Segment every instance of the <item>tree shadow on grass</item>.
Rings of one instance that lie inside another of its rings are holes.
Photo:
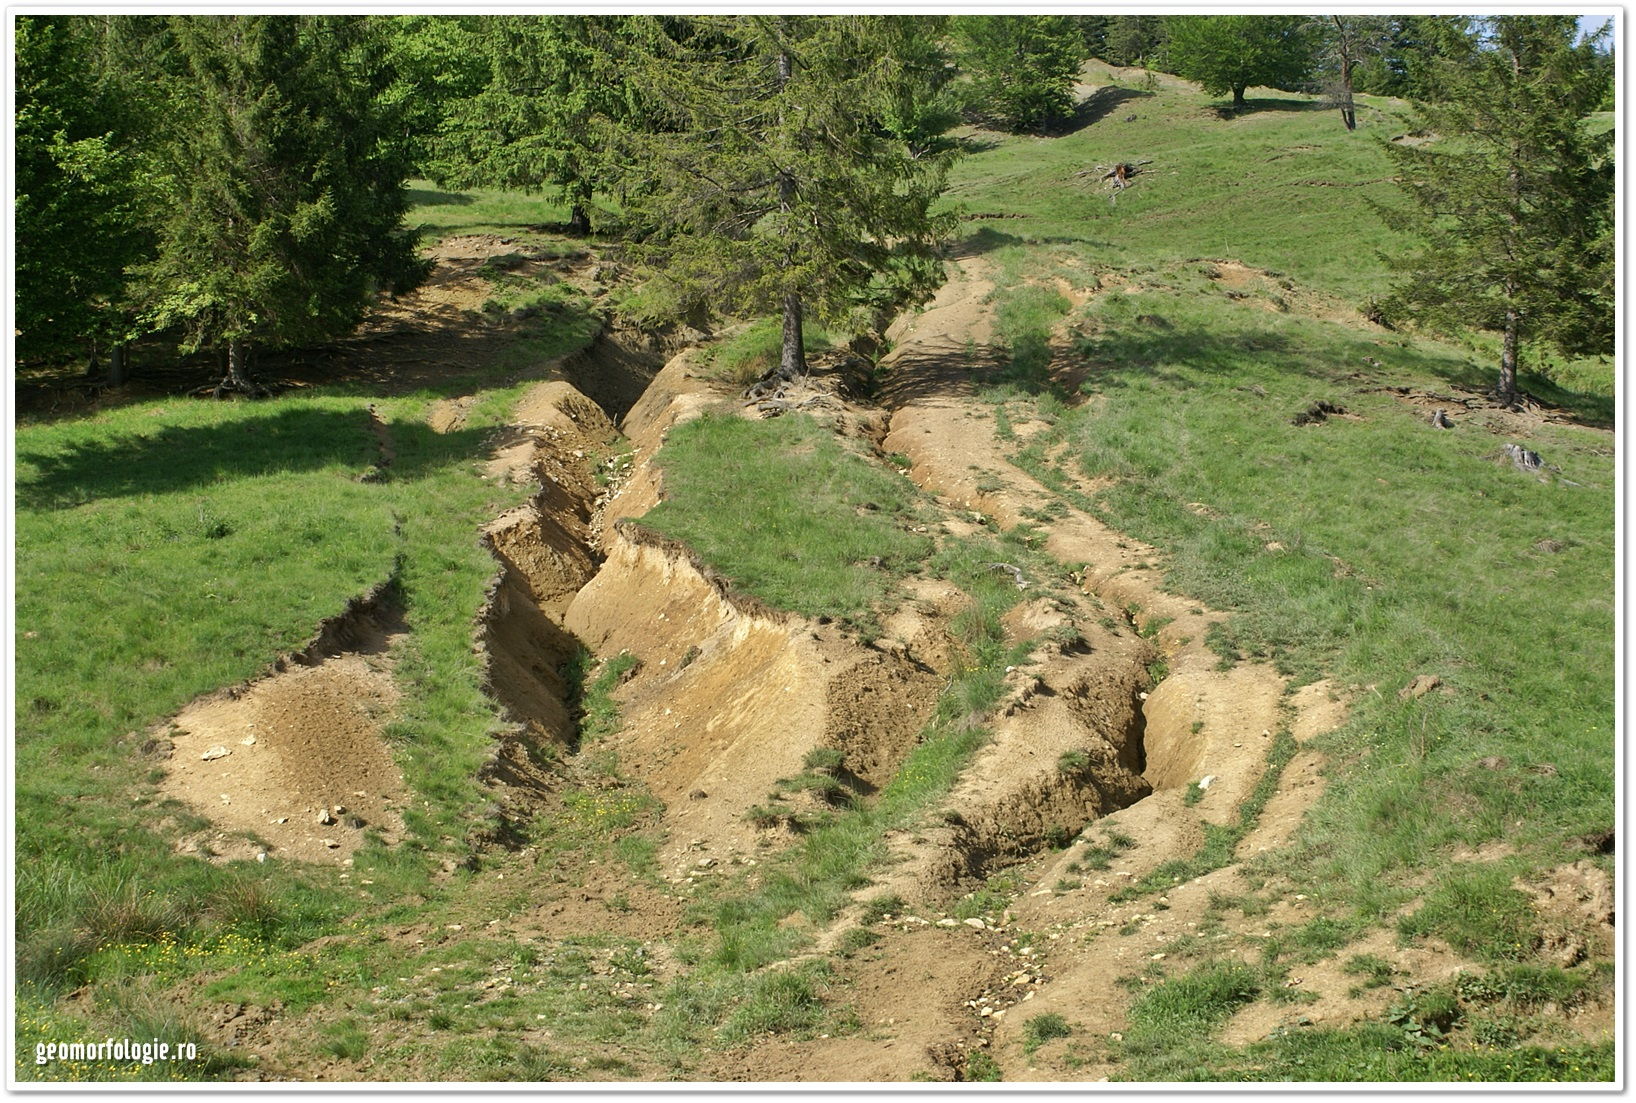
[[[164,426],[145,432],[74,442],[52,450],[32,451],[18,444],[16,495],[20,507],[41,510],[63,510],[99,500],[190,491],[222,481],[276,476],[333,467],[354,469],[358,481],[399,481],[420,479],[451,464],[466,462],[482,450],[491,429],[466,429],[439,435],[421,421],[393,421],[378,440],[367,411],[326,409],[297,403],[278,408],[250,407],[266,416],[248,416],[209,426]]]
[[[255,350],[251,374],[275,394],[320,387],[332,394],[396,395],[425,392],[441,397],[457,397],[479,390],[547,376],[545,370],[573,350],[574,334],[589,335],[602,324],[592,313],[565,306],[548,307],[541,316],[519,321],[497,313],[478,315],[457,305],[433,303],[418,310],[412,322],[382,322],[328,343],[280,350]],[[115,389],[85,378],[79,365],[67,363],[19,373],[13,393],[18,424],[49,423],[136,404],[205,394],[222,378],[222,366],[213,352],[182,355],[157,338],[136,347],[130,381]]]
[[[1265,113],[1311,112],[1333,110],[1335,106],[1317,99],[1311,100],[1296,100],[1280,98],[1247,98],[1243,106],[1235,108],[1230,102],[1215,104],[1215,111],[1222,118],[1229,119]]]
[[[1272,330],[1218,331],[1196,326],[1173,326],[1160,316],[1147,315],[1081,341],[1071,355],[1076,362],[1067,373],[1058,373],[1058,389],[1108,392],[1151,379],[1180,388],[1207,385],[1214,379],[1245,372],[1247,358],[1257,360],[1259,371],[1323,384],[1310,392],[1310,399],[1329,398],[1341,390],[1367,389],[1385,383],[1401,383],[1404,374],[1442,382],[1450,387],[1476,395],[1493,394],[1498,368],[1472,362],[1466,357],[1407,346],[1390,350],[1391,380],[1384,371],[1357,367],[1382,354],[1380,348],[1363,333],[1325,345],[1296,339]],[[1519,384],[1530,397],[1568,421],[1595,428],[1614,427],[1613,398],[1567,390],[1539,376],[1524,376]]]
[[[1024,238],[983,224],[967,236],[951,243],[945,254],[949,259],[968,259],[1014,245],[1060,245],[1083,246],[1106,249],[1112,251],[1121,248],[1113,243],[1089,238],[1068,237],[1057,235]],[[967,215],[968,221],[981,221],[986,220],[984,215]],[[990,216],[985,217],[1007,219],[1006,215]]]
[[[1156,94],[1150,91],[1113,86],[1107,86],[1097,90],[1078,104],[1068,116],[1045,129],[1044,134],[1049,137],[1065,137],[1078,132],[1103,120],[1120,107],[1134,100],[1150,98]]]
[[[1567,419],[1589,427],[1612,430],[1616,427],[1616,406],[1614,396],[1572,390],[1559,385],[1546,377],[1525,372],[1519,375],[1519,387],[1534,399],[1567,415]]]
[[[411,208],[415,208],[434,205],[441,206],[468,206],[475,202],[474,197],[462,193],[450,192],[429,188],[409,188],[407,194]]]

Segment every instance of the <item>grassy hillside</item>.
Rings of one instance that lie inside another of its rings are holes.
[[[1353,934],[1384,923],[1408,943],[1432,935],[1493,964],[1538,963],[1542,933],[1513,882],[1590,856],[1613,829],[1614,660],[1612,375],[1605,361],[1555,366],[1564,387],[1536,374],[1524,385],[1564,405],[1559,417],[1467,413],[1452,400],[1492,386],[1492,346],[1481,336],[1450,342],[1383,331],[1349,310],[1388,286],[1375,250],[1393,245],[1365,200],[1390,200],[1378,141],[1397,132],[1391,104],[1375,104],[1358,133],[1291,97],[1266,94],[1241,118],[1220,120],[1197,95],[1130,90],[1094,125],[1054,140],[1004,138],[961,164],[958,196],[981,219],[966,245],[997,265],[996,318],[1009,365],[990,379],[999,427],[1038,417],[1051,427],[1015,450],[1015,462],[1119,529],[1165,550],[1171,587],[1236,614],[1214,643],[1227,663],[1245,655],[1271,657],[1301,680],[1327,676],[1361,688],[1350,723],[1326,739],[1332,782],[1292,850],[1256,864],[1270,883],[1320,899]],[[1582,1066],[1534,1049],[1507,1059],[1443,1054],[1437,1067],[1393,1064],[1368,1028],[1260,1046],[1251,1053],[1179,1050],[1172,1022],[1131,1052],[1133,1076],[1167,1079],[1367,1075],[1389,1080],[1606,1076],[1608,1053]],[[1078,168],[1142,158],[1154,160],[1116,202],[1070,178]],[[1558,469],[1543,479],[1518,473],[1499,451],[1509,441],[1537,451]],[[1298,427],[1292,418],[1320,399],[1344,407],[1347,416]],[[1457,430],[1438,432],[1425,419],[1440,395],[1449,400]],[[1441,691],[1405,699],[1399,692],[1419,674],[1437,675]],[[1608,985],[1606,962],[1574,974],[1574,984]],[[1078,308],[1052,286],[1094,292]]]
[[[288,1049],[392,1080],[681,1077],[704,1051],[777,1032],[867,1033],[828,992],[830,960],[766,969],[808,941],[789,917],[828,921],[879,867],[888,834],[913,828],[959,777],[1014,661],[999,619],[1019,595],[990,562],[1003,557],[1063,577],[1022,531],[932,545],[891,523],[926,506],[902,478],[836,444],[801,414],[763,423],[707,416],[676,431],[660,459],[672,497],[649,520],[761,599],[873,632],[880,601],[911,568],[954,580],[979,599],[957,627],[973,660],[947,688],[906,766],[873,803],[825,820],[756,877],[697,902],[665,937],[489,933],[492,916],[532,916],[531,886],[561,887],[551,863],[586,857],[633,871],[626,913],[655,900],[651,838],[608,835],[607,804],[622,831],[652,810],[605,777],[584,782],[516,855],[442,879],[488,811],[474,776],[498,722],[472,648],[472,620],[495,568],[476,530],[525,494],[477,476],[516,395],[515,374],[588,338],[583,315],[525,335],[499,361],[389,394],[362,378],[255,403],[215,404],[174,396],[19,426],[16,436],[17,1075],[89,1080],[235,1076],[248,1061],[223,1048],[196,1066],[32,1066],[33,1042],[91,1036],[200,1036],[199,1019],[224,1002],[271,1006],[313,1029]],[[1519,884],[1578,860],[1612,871],[1602,838],[1614,828],[1612,368],[1585,361],[1522,382],[1561,409],[1501,415],[1474,397],[1491,380],[1490,342],[1480,335],[1440,340],[1373,327],[1357,311],[1390,282],[1376,252],[1397,246],[1368,205],[1393,198],[1380,142],[1402,132],[1398,106],[1365,98],[1357,133],[1301,97],[1261,91],[1235,119],[1172,80],[1115,82],[1093,63],[1094,94],[1076,127],[1052,139],[975,133],[950,192],[968,220],[954,252],[988,266],[1000,367],[977,380],[993,428],[1054,495],[1163,550],[1168,587],[1233,615],[1211,641],[1224,663],[1268,657],[1301,683],[1326,676],[1354,692],[1351,721],[1323,739],[1329,784],[1292,846],[1249,863],[1264,898],[1309,897],[1324,916],[1263,953],[1350,960],[1361,980],[1404,988],[1391,1021],[1294,1033],[1236,1048],[1211,1040],[1234,1010],[1258,999],[1295,999],[1258,970],[1205,945],[1152,965],[1135,984],[1128,1033],[1110,1048],[1124,1077],[1150,1080],[1609,1079],[1613,1051],[1564,1027],[1566,1013],[1612,990],[1611,961],[1557,962]],[[145,733],[196,696],[254,677],[357,594],[395,582],[412,632],[397,671],[405,699],[389,738],[415,800],[408,844],[359,852],[359,881],[279,862],[212,865],[176,846],[200,821],[181,806],[151,804]],[[566,214],[535,198],[426,188],[413,217],[431,239],[469,233],[525,234]],[[1395,976],[1348,947],[1382,928],[1404,947],[1439,939],[1482,967],[1451,980]],[[1080,171],[1118,161],[1150,161],[1118,200]],[[475,394],[462,428],[433,434],[425,416],[437,399]],[[1508,441],[1536,450],[1553,469],[1536,479],[1502,461]],[[1346,410],[1315,425],[1291,421],[1319,400]],[[383,474],[370,407],[396,453]],[[1431,429],[1425,413],[1446,400],[1456,429]],[[1437,675],[1439,691],[1399,696],[1417,675]],[[593,711],[617,724],[606,676]],[[1130,887],[1159,901],[1162,878]],[[1426,1033],[1463,1030],[1451,1048]]]
[[[1364,96],[1358,131],[1346,132],[1335,112],[1323,110],[1309,97],[1259,89],[1243,115],[1223,119],[1207,97],[1177,88],[1171,79],[1153,87],[1092,62],[1084,79],[1102,86],[1092,96],[1076,130],[1052,139],[984,133],[975,137],[981,151],[958,165],[950,193],[982,227],[971,243],[986,249],[1019,241],[1037,245],[1081,247],[1109,264],[1158,264],[1199,257],[1233,257],[1253,266],[1281,271],[1305,285],[1358,300],[1385,290],[1386,278],[1374,254],[1398,241],[1367,209],[1367,200],[1390,200],[1389,164],[1378,144],[1404,132],[1401,104]],[[1132,186],[1112,201],[1095,175],[1077,179],[1074,173],[1120,162],[1139,164]]]

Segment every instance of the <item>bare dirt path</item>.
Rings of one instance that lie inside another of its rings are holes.
[[[1087,668],[1126,666],[1147,636],[1150,659],[1159,659],[1161,680],[1138,695],[1144,778],[1153,793],[1088,828],[1083,839],[1101,839],[1113,830],[1129,842],[1104,873],[1079,873],[1074,848],[1027,863],[1008,917],[1014,929],[1040,935],[1028,978],[1003,1014],[1004,1005],[977,999],[969,1013],[1010,1079],[1097,1079],[1112,1066],[1021,1061],[1021,1026],[1030,1016],[1058,1009],[1093,1037],[1118,1032],[1132,995],[1118,981],[1153,962],[1156,947],[1197,929],[1210,897],[1243,890],[1231,865],[1178,888],[1165,898],[1110,901],[1110,897],[1167,860],[1189,857],[1199,847],[1205,824],[1229,824],[1266,769],[1269,749],[1279,729],[1289,728],[1302,742],[1344,720],[1345,706],[1328,684],[1311,685],[1288,697],[1286,679],[1265,664],[1241,663],[1226,670],[1204,642],[1207,629],[1225,615],[1163,588],[1162,554],[1059,501],[1057,518],[1045,524],[1045,549],[1062,564],[1076,564],[1086,600],[1137,632],[1092,640]],[[992,409],[973,386],[973,369],[992,360],[993,323],[985,299],[994,284],[982,257],[962,258],[929,309],[898,324],[894,350],[883,362],[891,419],[883,450],[909,457],[911,478],[955,509],[1010,529],[1057,496],[1009,462],[1009,445],[997,437]],[[1303,746],[1238,852],[1241,858],[1285,843],[1322,788],[1321,758]],[[1063,723],[1097,726],[1097,719],[1030,708],[1020,725],[1000,720],[997,736],[950,802],[956,806],[972,785],[990,785],[1008,769],[998,758],[1056,749]],[[1205,780],[1209,786],[1192,803],[1184,799],[1190,785]],[[1141,932],[1122,939],[1109,928]]]

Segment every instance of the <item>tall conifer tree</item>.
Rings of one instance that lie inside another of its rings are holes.
[[[487,61],[488,79],[479,92],[452,105],[435,141],[434,170],[441,182],[455,186],[487,186],[535,191],[545,188],[559,188],[570,211],[570,230],[581,234],[589,231],[592,192],[607,179],[606,147],[596,121],[601,116],[620,122],[634,109],[629,84],[605,43],[617,33],[617,18],[577,15],[486,16],[474,24],[473,44]]]
[[[109,67],[117,48],[103,40],[118,37],[117,17],[20,15],[15,22],[16,99],[14,119],[17,349],[21,356],[47,355],[106,345],[119,349],[131,324],[125,269],[143,258],[151,242],[146,213],[153,197],[149,162],[140,145],[144,137],[142,111]]]
[[[926,81],[923,50],[907,48],[906,37],[924,34],[924,24],[912,17],[759,15],[735,17],[660,18],[642,23],[644,48],[629,63],[651,112],[643,129],[626,128],[623,154],[630,169],[623,186],[628,210],[648,230],[632,251],[644,263],[665,312],[726,313],[775,312],[783,319],[779,375],[804,372],[803,326],[811,315],[830,323],[860,322],[887,308],[925,300],[943,279],[937,239],[951,224],[929,210],[943,188],[951,152],[914,147],[888,122],[914,116],[910,103]]]
[[[1570,354],[1608,353],[1613,347],[1613,193],[1612,132],[1587,129],[1586,116],[1599,102],[1603,86],[1587,51],[1574,47],[1578,34],[1575,16],[1498,16],[1483,22],[1484,40],[1460,65],[1446,64],[1438,75],[1439,100],[1416,104],[1421,126],[1439,139],[1426,146],[1388,145],[1412,206],[1380,209],[1390,226],[1419,236],[1422,248],[1389,261],[1404,276],[1386,305],[1388,311],[1448,326],[1476,325],[1502,334],[1497,393],[1503,403],[1516,401],[1519,348],[1527,338],[1547,342]]]
[[[381,56],[382,46],[359,16],[184,16],[171,21],[183,68],[174,85],[172,131],[167,147],[171,185],[156,258],[143,268],[150,323],[159,328],[181,327],[184,349],[216,348],[226,355],[223,389],[257,392],[247,358],[255,345],[276,347],[331,338],[355,326],[377,288],[407,289],[425,273],[403,224],[409,152],[381,99],[392,77]]]

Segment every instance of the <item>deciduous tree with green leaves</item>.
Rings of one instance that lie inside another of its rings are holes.
[[[425,274],[404,221],[409,150],[382,94],[392,84],[381,41],[360,16],[180,16],[170,20],[181,72],[169,80],[170,128],[164,151],[170,183],[159,223],[157,256],[139,269],[151,327],[179,330],[183,349],[215,348],[226,356],[221,390],[260,392],[249,368],[253,346],[279,347],[328,339],[353,328],[378,289],[406,290]]]
[[[914,17],[768,15],[654,18],[637,23],[641,46],[623,57],[650,110],[641,127],[624,127],[620,156],[629,169],[621,185],[629,215],[641,231],[630,251],[647,273],[648,310],[657,317],[774,313],[782,317],[781,357],[776,373],[787,378],[806,370],[802,331],[808,316],[842,328],[865,329],[883,314],[926,299],[943,279],[938,241],[952,226],[951,217],[930,211],[944,186],[952,151],[926,149],[897,132],[893,121],[916,116],[912,100],[926,92],[927,66],[901,64],[905,57],[925,58],[924,24]]]
[[[1387,260],[1402,278],[1385,305],[1387,312],[1451,327],[1474,325],[1501,333],[1502,342],[1496,396],[1507,405],[1516,401],[1519,348],[1524,340],[1544,341],[1573,356],[1611,353],[1614,330],[1614,279],[1612,131],[1588,128],[1586,115],[1597,107],[1604,88],[1590,50],[1578,47],[1575,16],[1516,15],[1482,20],[1482,40],[1463,65],[1446,65],[1438,80],[1441,99],[1415,105],[1421,127],[1438,138],[1423,146],[1387,145],[1410,205],[1378,208],[1390,226],[1419,237],[1421,248]]]
[[[1208,95],[1231,93],[1234,109],[1245,107],[1245,92],[1249,86],[1267,86],[1284,89],[1295,88],[1305,80],[1311,68],[1312,51],[1302,31],[1307,17],[1284,15],[1174,16],[1166,19],[1168,32],[1167,59],[1173,73],[1199,83]]]

